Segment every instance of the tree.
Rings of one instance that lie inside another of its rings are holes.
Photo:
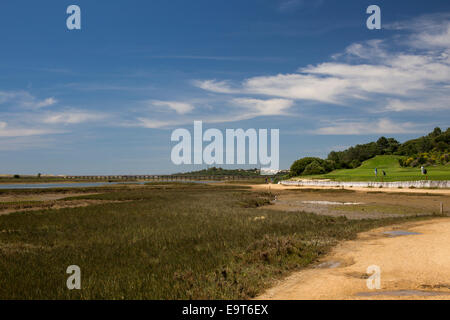
[[[434,129],[432,133],[431,132],[429,136],[434,138],[440,136],[442,134],[442,130],[438,127],[434,128]]]
[[[389,143],[388,139],[383,136],[378,139],[376,143],[379,151],[379,154],[385,154],[387,149],[389,148]]]
[[[350,167],[352,168],[356,168],[360,166],[361,164],[361,162],[359,160],[355,159],[350,162]]]
[[[306,167],[307,166],[312,162],[315,160],[320,160],[322,159],[311,157],[306,157],[295,161],[291,166],[290,171],[290,175],[293,176],[298,176],[302,174]]]
[[[326,173],[324,168],[320,165],[319,161],[315,160],[314,160],[306,166],[304,172],[303,170],[303,175],[309,175],[322,174]]]
[[[447,144],[443,141],[439,141],[437,144],[436,149],[439,151],[446,151],[448,148],[448,144]]]

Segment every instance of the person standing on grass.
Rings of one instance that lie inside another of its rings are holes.
[[[378,172],[376,167],[374,170],[374,171],[376,178],[377,176],[377,172]]]
[[[423,176],[425,174],[425,170],[424,166],[421,166],[421,172]]]

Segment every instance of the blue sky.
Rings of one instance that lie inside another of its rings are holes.
[[[194,120],[203,120],[205,128],[280,128],[280,168],[288,168],[293,161],[302,156],[326,156],[328,152],[371,141],[383,135],[403,141],[429,132],[436,126],[447,127],[450,121],[450,2],[433,0],[425,1],[251,0],[247,1],[221,0],[186,0],[42,1],[4,0],[0,4],[0,173],[111,174],[169,173],[196,169],[200,167],[172,165],[170,135],[175,128],[192,129]],[[69,31],[66,27],[66,8],[72,4],[80,5],[82,13],[82,30]],[[366,8],[373,3],[379,5],[382,13],[382,30],[366,29]]]

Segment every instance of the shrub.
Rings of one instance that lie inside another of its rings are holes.
[[[315,160],[308,164],[303,172],[303,175],[308,175],[321,174],[326,173],[326,170],[322,167],[318,161]]]
[[[415,167],[419,165],[419,161],[416,159],[414,160],[410,163],[411,168],[412,167]]]
[[[307,166],[312,162],[315,161],[322,161],[321,159],[312,157],[306,157],[295,161],[291,166],[290,171],[291,176],[298,176],[302,174]]]

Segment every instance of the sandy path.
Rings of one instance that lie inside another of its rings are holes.
[[[356,240],[344,242],[339,245],[316,266],[295,273],[261,295],[257,299],[446,299],[450,300],[450,219],[443,218],[420,222],[410,223],[381,228],[360,234]],[[376,265],[381,268],[381,288],[372,290],[367,287],[367,266]],[[398,236],[394,237],[382,233],[391,230],[407,230],[421,234]]]
[[[406,193],[420,193],[437,194],[450,195],[450,189],[421,189],[415,188],[411,189],[407,188],[372,188],[354,187],[349,188],[344,188],[347,189],[356,191],[373,192],[383,192]],[[248,186],[255,190],[262,191],[262,190],[269,191],[269,190],[273,191],[295,189],[342,189],[342,187],[330,187],[308,186],[287,186],[279,184],[256,184],[254,185],[242,185],[244,186]]]

